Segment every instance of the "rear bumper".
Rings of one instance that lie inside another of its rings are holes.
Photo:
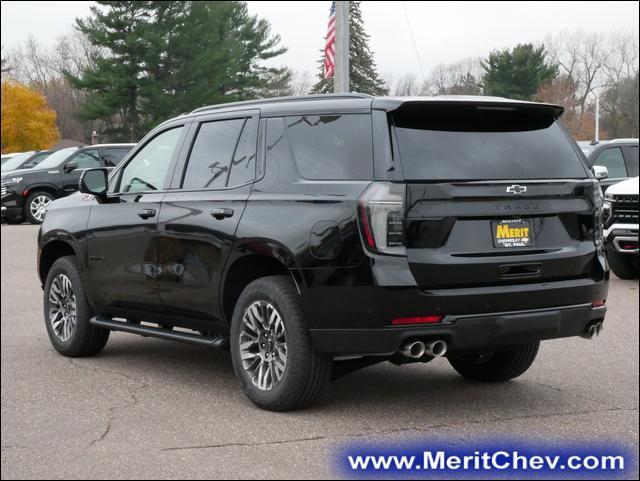
[[[605,230],[604,234],[605,242],[611,245],[619,252],[625,254],[638,254],[638,224],[615,224]]]
[[[8,218],[11,219],[18,218],[22,217],[23,213],[23,198],[10,190],[6,195],[2,196],[0,203],[2,204],[0,210],[2,219]]]
[[[336,355],[371,355],[388,356],[397,352],[404,343],[411,340],[421,340],[425,341],[441,339],[448,343],[448,352],[457,352],[503,348],[532,341],[578,336],[584,333],[588,325],[595,321],[603,321],[606,313],[606,307],[593,308],[590,303],[563,307],[473,315],[448,315],[439,324],[417,327],[390,327],[379,329],[314,329],[310,330],[312,340],[317,350],[324,353]]]
[[[2,219],[17,219],[22,217],[22,209],[15,207],[11,207],[2,205],[1,210],[0,209]]]

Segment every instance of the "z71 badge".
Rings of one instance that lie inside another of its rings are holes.
[[[492,221],[493,240],[494,246],[498,248],[503,248],[526,247],[533,246],[533,229],[530,220],[512,220]]]

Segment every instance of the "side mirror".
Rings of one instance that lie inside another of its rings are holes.
[[[99,201],[103,200],[106,196],[108,185],[108,174],[107,169],[101,168],[97,168],[95,169],[89,169],[84,171],[81,176],[79,182],[79,190],[81,193],[93,195]]]
[[[77,169],[78,168],[78,164],[75,162],[70,162],[64,165],[63,172],[65,173],[69,173]]]
[[[595,177],[598,181],[603,180],[608,178],[608,171],[607,167],[598,165],[594,165],[592,168]]]

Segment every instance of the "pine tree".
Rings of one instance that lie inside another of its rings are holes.
[[[140,124],[139,91],[144,79],[147,45],[144,34],[151,17],[151,2],[98,1],[99,6],[91,6],[92,15],[87,19],[77,19],[76,24],[77,29],[86,35],[92,45],[105,49],[109,53],[96,59],[95,66],[81,77],[77,77],[67,74],[68,78],[75,87],[87,91],[87,100],[78,113],[80,118],[84,120],[104,119],[107,125],[104,133],[107,137],[120,140],[137,141],[143,133]]]
[[[245,2],[229,1],[213,2],[189,2],[183,18],[177,22],[175,13],[163,16],[165,21],[154,26],[161,34],[157,58],[166,60],[152,79],[156,92],[155,98],[164,96],[169,109],[161,114],[166,118],[167,113],[179,113],[204,105],[251,99],[269,94],[272,88],[278,91],[287,80],[286,69],[268,68],[263,62],[286,52],[286,48],[279,46],[280,36],[271,34],[270,25],[266,20],[250,15]],[[162,39],[172,38],[163,45]],[[167,37],[167,32],[173,32],[173,37]],[[165,2],[171,4],[182,2]]]
[[[536,48],[533,44],[518,44],[512,51],[506,50],[492,52],[482,66],[486,73],[483,80],[484,94],[523,100],[531,100],[542,85],[546,84],[553,80],[558,74],[558,67],[547,62],[544,45]]]
[[[350,36],[349,49],[349,91],[354,92],[367,93],[373,95],[385,95],[389,92],[385,87],[383,81],[377,73],[372,51],[368,45],[369,37],[365,30],[359,1],[351,1],[349,11],[349,32]],[[333,93],[333,79],[323,79],[324,63],[324,50],[322,50],[322,57],[319,62],[319,81],[312,87],[312,93]]]
[[[264,62],[283,53],[286,49],[280,46],[280,36],[272,34],[268,21],[249,14],[246,3],[238,1],[214,1],[192,2],[168,1],[100,1],[100,7],[93,7],[90,19],[77,20],[77,28],[87,36],[93,45],[101,48],[105,53],[94,66],[75,77],[68,75],[74,85],[87,93],[87,101],[79,113],[86,120],[102,119],[112,124],[104,134],[110,139],[137,141],[152,126],[165,119],[201,106],[272,95],[272,91],[279,92],[286,88],[289,76],[287,69],[267,68]]]

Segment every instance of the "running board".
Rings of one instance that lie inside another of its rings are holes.
[[[229,347],[229,338],[225,336],[211,337],[195,334],[156,327],[147,326],[124,321],[116,321],[111,319],[100,317],[94,317],[90,319],[89,323],[94,326],[114,331],[119,331],[136,334],[146,337],[153,337],[163,339],[202,345],[211,348],[221,350],[227,350]]]

